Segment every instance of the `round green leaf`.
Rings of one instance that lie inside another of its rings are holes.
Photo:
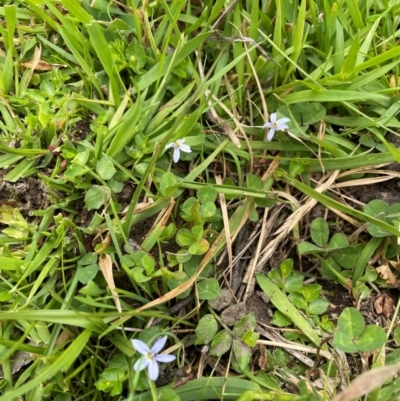
[[[87,284],[91,281],[93,280],[97,273],[99,268],[97,264],[91,264],[93,265],[84,266],[86,267],[79,266],[77,272],[77,277],[79,281],[83,284]]]
[[[353,307],[351,307],[343,310],[341,314],[338,319],[338,327],[341,332],[348,337],[354,339],[358,337],[363,331],[365,326],[364,320],[361,314],[358,310]]]
[[[240,340],[234,338],[232,348],[238,364],[240,369],[243,371],[249,369],[249,365],[251,356],[251,351],[250,347]]]
[[[231,347],[232,343],[232,339],[229,333],[228,333],[224,330],[222,330],[215,336],[212,342],[210,350],[210,355],[218,357],[222,355],[228,351]]]
[[[301,294],[302,294],[304,298],[307,302],[311,302],[315,300],[319,295],[321,291],[322,287],[320,285],[316,284],[312,284],[307,286],[299,288],[297,291]]]
[[[206,344],[210,343],[216,334],[218,329],[218,323],[212,314],[207,314],[201,318],[195,330],[196,334],[196,338],[195,343],[197,345]]]
[[[292,321],[281,312],[280,311],[276,311],[273,316],[270,322],[271,324],[276,326],[279,327],[286,327],[291,325],[292,323]]]
[[[251,312],[242,317],[234,326],[233,331],[234,336],[239,337],[240,337],[245,334],[248,330],[254,330],[256,327],[257,323],[254,312]]]
[[[400,326],[398,326],[394,329],[393,334],[393,338],[397,345],[399,345],[400,343]]]
[[[191,230],[191,231],[193,235],[196,240],[200,240],[202,238],[204,231],[202,226],[195,225]]]
[[[247,187],[249,188],[260,189],[258,190],[262,189],[264,184],[261,178],[253,174],[249,173],[246,177]]]
[[[335,233],[332,237],[327,246],[326,245],[326,250],[332,250],[340,248],[348,247],[349,244],[347,239],[345,235],[341,233]]]
[[[244,333],[241,339],[242,339],[242,341],[250,347],[254,347],[255,346],[258,339],[259,339],[260,335],[259,333],[254,333],[253,329],[249,329],[246,333]]]
[[[212,217],[216,212],[216,207],[214,203],[212,202],[206,202],[200,206],[200,212],[203,217],[206,218]]]
[[[385,202],[382,200],[377,199],[370,201],[364,208],[364,213],[365,213],[370,216],[380,219],[387,215],[389,209],[389,205]]]
[[[124,186],[124,182],[120,181],[113,178],[109,180],[108,179],[107,183],[110,189],[115,193],[119,193],[123,190]]]
[[[185,247],[190,246],[195,240],[195,239],[192,234],[188,229],[184,228],[182,228],[177,232],[176,239],[177,242],[180,246]]]
[[[168,388],[164,388],[157,390],[157,401],[180,401],[181,399],[175,391],[171,388],[167,387]]]
[[[171,291],[177,287],[181,284],[185,282],[189,279],[188,275],[184,272],[179,272],[181,273],[176,272],[178,273],[174,273],[175,277],[176,278],[168,279],[167,284]],[[190,294],[191,288],[191,287],[185,291],[176,298],[181,299],[182,299],[186,297]]]
[[[80,177],[87,173],[89,170],[90,172],[90,168],[86,166],[74,163],[73,163],[69,165],[65,173],[65,176],[72,177]]]
[[[112,162],[107,156],[104,155],[97,161],[96,166],[96,171],[99,176],[104,180],[110,180],[114,175],[117,171],[114,166]]]
[[[98,296],[104,293],[106,291],[104,290],[99,288],[95,282],[94,281],[90,281],[87,285],[79,290],[79,293],[93,297]]]
[[[191,257],[188,261],[184,263],[184,270],[187,274],[190,277],[194,275],[197,270],[202,258],[198,255],[191,255]],[[208,264],[203,270],[200,275],[200,277],[205,278],[209,277],[213,270],[213,266],[212,264]]]
[[[135,281],[138,283],[143,283],[149,281],[151,278],[148,277],[143,274],[144,269],[141,267],[135,267],[131,269],[131,272]]]
[[[304,277],[301,273],[297,271],[293,271],[285,280],[284,283],[284,287],[285,291],[289,293],[297,291],[298,289],[302,287],[304,279]]]
[[[143,266],[145,270],[147,275],[149,275],[153,272],[155,267],[155,263],[154,258],[147,254],[146,253],[142,259],[142,266]]]
[[[387,203],[381,200],[377,199],[368,203],[364,208],[364,213],[371,216],[376,218],[384,222],[388,222],[386,217],[389,211],[389,207]],[[391,236],[391,234],[377,225],[372,224],[366,229],[370,234],[375,237],[380,237]]]
[[[316,244],[321,247],[323,247],[327,244],[329,237],[329,227],[326,221],[321,217],[320,217],[316,219],[311,223],[310,231],[311,237],[315,244]]]
[[[395,203],[389,207],[387,219],[389,223],[394,224],[396,220],[397,221],[400,221],[400,203]]]
[[[316,246],[316,245],[306,241],[304,241],[297,244],[298,252],[302,255],[304,255],[317,252],[321,252],[323,250],[318,246]]]
[[[188,261],[192,258],[192,256],[188,251],[187,249],[181,249],[177,251],[176,258],[179,263],[184,263]]]
[[[78,265],[82,265],[84,266],[93,264],[97,262],[98,256],[96,253],[92,252],[86,254],[78,261]]]
[[[218,193],[218,191],[211,185],[206,185],[198,190],[197,195],[198,200],[202,203],[210,202],[214,202]]]
[[[100,208],[102,206],[108,201],[109,197],[109,193],[105,188],[97,186],[94,186],[88,190],[85,195],[84,201],[88,211]]]
[[[171,196],[172,194],[175,190],[177,185],[177,181],[176,180],[175,175],[170,172],[166,172],[168,173],[163,174],[161,179],[160,182],[160,191],[162,195],[167,196]]]
[[[284,279],[288,277],[291,273],[293,269],[293,259],[285,259],[280,265],[280,269],[282,276]]]
[[[207,240],[203,238],[203,239],[200,240],[195,242],[191,245],[189,246],[188,251],[193,255],[201,255],[205,254],[208,250],[209,248],[209,244]]]
[[[302,295],[297,292],[293,292],[288,295],[288,299],[292,302],[292,304],[298,308],[303,310],[307,310],[307,303]]]
[[[353,247],[346,247],[348,248],[341,249],[337,251],[332,255],[335,261],[341,266],[346,269],[351,269],[355,267],[360,257],[360,251]]]
[[[357,352],[358,348],[357,347],[354,343],[354,338],[348,336],[344,333],[339,330],[334,331],[333,342],[333,346],[344,352],[352,353]]]
[[[217,280],[215,279],[205,279],[197,283],[197,285],[199,298],[201,300],[210,300],[214,299],[218,296],[219,292],[219,284]]]
[[[326,312],[329,306],[329,302],[325,299],[322,297],[318,297],[313,301],[309,303],[308,313],[316,315],[320,315]]]
[[[363,331],[355,343],[359,351],[364,352],[371,352],[381,347],[386,343],[387,339],[385,332],[382,328],[376,325],[368,325]]]

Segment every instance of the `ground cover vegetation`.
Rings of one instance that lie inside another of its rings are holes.
[[[0,400],[242,400],[399,400],[400,329],[398,325],[400,251],[399,142],[399,2],[374,0],[216,0],[120,0],[3,0],[0,9],[0,361]]]

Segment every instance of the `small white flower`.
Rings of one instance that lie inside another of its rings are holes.
[[[169,148],[173,148],[174,150],[173,155],[173,159],[176,164],[179,160],[180,156],[180,151],[182,151],[186,153],[191,153],[191,149],[189,145],[184,144],[185,140],[186,139],[178,139],[177,141],[167,144],[165,148],[167,149]]]
[[[267,137],[267,141],[271,141],[273,138],[276,130],[281,131],[282,131],[289,128],[286,123],[290,121],[290,119],[285,117],[278,120],[277,119],[277,113],[272,113],[270,116],[270,122],[266,122],[263,126],[263,128],[268,128],[269,130]]]
[[[148,374],[150,379],[154,381],[158,379],[159,373],[159,369],[158,362],[164,363],[168,363],[173,361],[177,358],[174,355],[160,354],[160,352],[165,345],[168,336],[164,336],[156,341],[151,349],[143,341],[135,339],[131,340],[134,349],[138,352],[143,355],[135,363],[133,367],[135,371],[140,371],[146,368],[148,369]]]

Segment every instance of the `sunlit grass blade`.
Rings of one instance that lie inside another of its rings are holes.
[[[291,320],[295,326],[297,326],[305,336],[306,336],[318,347],[320,346],[321,340],[317,333],[313,329],[309,323],[299,312],[296,308],[289,300],[283,292],[273,283],[271,279],[266,276],[261,274],[257,274],[256,277],[258,283],[264,292],[270,297],[271,301],[277,309]]]
[[[107,42],[103,34],[102,30],[97,22],[92,22],[87,25],[87,30],[89,34],[91,43],[95,50],[99,59],[107,74],[109,78],[110,82],[110,94],[113,96],[110,96],[111,100],[115,102],[117,107],[120,103],[120,97],[121,85],[120,78],[113,60],[112,55]]]
[[[17,388],[7,392],[0,398],[4,401],[13,401],[17,397],[25,394],[37,387],[47,380],[51,379],[53,377],[59,372],[63,370],[67,370],[75,361],[80,355],[82,351],[89,339],[91,334],[91,331],[87,329],[80,334],[63,353],[59,355],[55,361],[39,373],[31,380]]]
[[[293,31],[293,51],[291,57],[292,63],[290,64],[284,80],[285,83],[288,78],[290,73],[293,71],[295,64],[298,60],[303,48],[303,36],[306,41],[307,32],[305,36],[304,34],[305,26],[306,0],[302,0],[300,6],[296,21],[295,22],[295,27]]]

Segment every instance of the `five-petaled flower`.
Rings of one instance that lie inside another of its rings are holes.
[[[151,349],[143,341],[135,339],[131,340],[134,349],[142,355],[135,363],[133,367],[135,371],[140,371],[146,368],[148,369],[148,373],[150,380],[156,381],[159,375],[159,369],[158,362],[163,363],[168,363],[173,361],[176,359],[174,355],[160,354],[160,352],[165,345],[168,336],[164,336],[155,342]]]
[[[190,153],[191,149],[189,145],[184,144],[185,140],[186,139],[178,139],[177,141],[167,144],[165,148],[168,149],[168,148],[172,148],[174,149],[173,156],[173,160],[176,164],[179,160],[180,156],[180,151],[182,151],[186,153]]]
[[[289,128],[286,123],[290,121],[290,119],[285,117],[278,120],[277,119],[277,113],[272,113],[270,116],[270,122],[266,122],[263,126],[263,128],[268,128],[269,130],[267,137],[267,141],[271,141],[273,138],[276,130],[281,131],[282,131]]]

